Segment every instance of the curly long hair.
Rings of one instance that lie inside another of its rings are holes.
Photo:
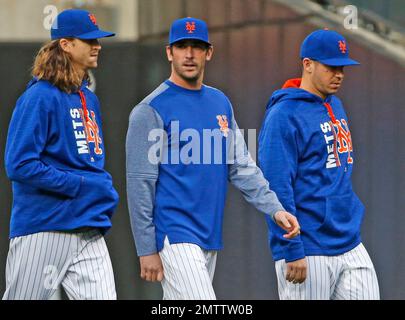
[[[76,92],[80,87],[83,80],[89,81],[90,79],[88,73],[86,73],[84,79],[81,78],[75,69],[70,55],[61,48],[59,39],[50,42],[41,47],[35,59],[32,69],[32,75],[39,80],[46,80],[56,86],[61,90],[68,93]]]

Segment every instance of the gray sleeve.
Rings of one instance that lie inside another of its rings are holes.
[[[164,131],[163,122],[161,118],[153,108],[146,104],[140,104],[133,109],[129,118],[129,125],[126,140],[126,164],[127,196],[131,225],[132,230],[138,256],[150,255],[157,252],[156,241],[155,228],[153,220],[153,213],[155,197],[156,182],[158,178],[160,157],[160,151],[163,143]]]
[[[263,213],[269,214],[274,221],[274,214],[279,211],[285,211],[274,192],[270,189],[268,181],[264,178],[263,173],[252,158],[245,143],[244,138],[236,122],[234,115],[232,115],[231,129],[232,133],[230,136],[228,155],[229,170],[228,177],[229,181],[237,188],[241,191],[245,199]]]

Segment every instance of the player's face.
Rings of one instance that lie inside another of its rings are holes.
[[[335,94],[339,89],[342,84],[344,77],[344,66],[328,66],[323,64],[316,61],[311,61],[314,63],[313,67],[313,71],[311,75],[312,82],[316,90],[320,92],[324,96]]]
[[[86,71],[89,69],[98,67],[98,56],[101,49],[101,45],[97,39],[86,40],[76,39],[71,39],[67,45],[67,50],[70,54],[72,61],[76,68],[80,71]]]
[[[213,48],[201,41],[193,40],[186,40],[177,42],[170,47],[168,46],[166,50],[168,59],[172,64],[172,77],[176,80],[180,81],[180,83],[184,82],[189,83],[197,83],[198,81],[202,81],[205,67],[205,63],[211,59],[213,51]]]

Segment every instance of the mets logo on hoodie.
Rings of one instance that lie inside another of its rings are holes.
[[[327,146],[327,150],[328,154],[326,166],[327,169],[333,168],[341,166],[341,163],[339,154],[347,153],[347,164],[353,164],[353,159],[350,152],[353,152],[353,148],[351,134],[346,120],[344,119],[339,120],[335,119],[332,121],[326,122],[320,125],[321,129],[324,134],[325,141]]]
[[[90,110],[90,113],[87,109],[87,115],[84,117],[84,113],[82,109],[76,108],[70,109],[70,113],[72,120],[72,125],[76,142],[77,149],[79,154],[89,154],[91,150],[97,155],[102,155],[103,151],[100,145],[102,144],[102,140],[99,134],[99,127],[97,123],[96,118],[94,111]],[[86,122],[82,120],[86,118]]]

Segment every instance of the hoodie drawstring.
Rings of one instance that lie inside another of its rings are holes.
[[[340,159],[337,148],[337,135],[334,126],[337,122],[336,118],[333,112],[333,110],[330,104],[326,102],[325,101],[323,105],[327,108],[328,114],[332,122],[332,128],[334,139],[334,145],[333,150],[335,158],[337,162],[337,166],[341,166]]]
[[[89,136],[88,138],[89,133],[88,128],[88,122],[90,121],[89,114],[87,108],[87,104],[84,92],[81,90],[78,91],[78,92],[80,96],[82,108],[83,110],[83,118],[85,133],[87,146],[89,151],[90,160],[94,163],[94,159],[91,155],[91,151],[89,141]]]
[[[335,124],[337,123],[336,118],[333,112],[331,105],[329,103],[325,102],[323,105],[327,108],[329,117],[330,117],[334,125]]]
[[[87,128],[87,121],[89,120],[88,115],[86,99],[84,94],[82,90],[77,91],[79,92],[80,97],[84,115],[85,125]]]

